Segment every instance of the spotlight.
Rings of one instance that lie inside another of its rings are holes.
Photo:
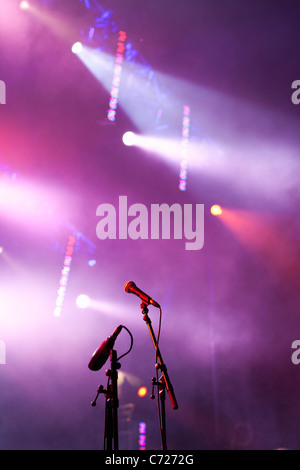
[[[72,49],[71,49],[74,54],[79,54],[81,51],[82,53],[83,47],[81,42],[77,42],[73,44]]]
[[[76,304],[80,309],[84,309],[88,307],[90,303],[90,299],[87,295],[81,294],[83,295],[79,295],[76,300]]]
[[[141,387],[140,387],[137,393],[139,397],[145,397],[147,394],[147,387],[143,386]]]
[[[26,1],[21,1],[20,4],[20,9],[24,10],[29,9],[30,6],[28,2]]]
[[[91,267],[95,266],[96,264],[96,260],[92,259],[88,261],[88,265]]]
[[[4,250],[2,246],[0,246],[0,254],[3,253]]]
[[[123,142],[126,146],[129,146],[134,145],[135,141],[136,141],[136,137],[134,133],[130,131],[129,131],[125,133],[124,134],[122,138]]]
[[[221,215],[223,211],[222,210],[221,206],[217,205],[213,205],[210,210],[212,215],[217,216]]]

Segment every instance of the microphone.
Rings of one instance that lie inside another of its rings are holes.
[[[115,330],[111,336],[104,341],[102,343],[98,348],[93,354],[91,359],[88,365],[88,368],[93,371],[97,371],[101,369],[107,360],[110,354],[110,352],[113,348],[115,341],[117,337],[121,331],[123,327],[123,325],[119,325]]]
[[[138,296],[144,302],[148,305],[149,304],[150,304],[158,308],[160,308],[160,305],[149,296],[142,291],[137,287],[133,281],[128,281],[124,286],[125,291],[128,293],[132,293]]]

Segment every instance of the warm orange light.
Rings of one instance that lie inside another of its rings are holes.
[[[217,205],[213,205],[211,208],[211,214],[217,216],[218,216],[222,214],[222,210],[221,206]]]
[[[139,388],[138,392],[137,392],[139,397],[143,397],[146,396],[147,392],[147,387],[143,386]]]

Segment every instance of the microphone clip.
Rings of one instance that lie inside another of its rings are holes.
[[[111,377],[112,375],[112,373],[116,373],[118,372],[115,372],[121,368],[121,364],[119,362],[115,362],[114,366],[114,370],[113,371],[110,369],[106,369],[105,374],[107,377]]]
[[[157,386],[158,388],[158,392],[163,398],[163,399],[165,398],[165,394],[166,384],[163,376],[161,376],[157,381],[155,376],[152,379],[152,392],[150,398],[151,400],[155,399],[154,387]]]
[[[144,302],[142,302],[140,306],[141,308],[142,313],[143,315],[147,315],[149,311],[148,306],[150,304],[148,304]]]
[[[99,394],[101,393],[106,394],[107,390],[105,388],[105,391],[103,385],[100,385],[97,390],[97,394],[93,402],[91,402],[91,406],[95,407],[97,403],[96,404]]]

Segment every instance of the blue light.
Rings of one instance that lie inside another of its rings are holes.
[[[139,446],[139,450],[146,450],[146,423],[142,422],[140,422],[139,425],[139,440],[138,438]]]
[[[94,260],[89,260],[88,263],[89,266],[92,267],[96,265],[96,260],[92,259]]]
[[[92,26],[89,30],[88,37],[90,40],[94,37],[95,32],[95,28],[93,27]]]

